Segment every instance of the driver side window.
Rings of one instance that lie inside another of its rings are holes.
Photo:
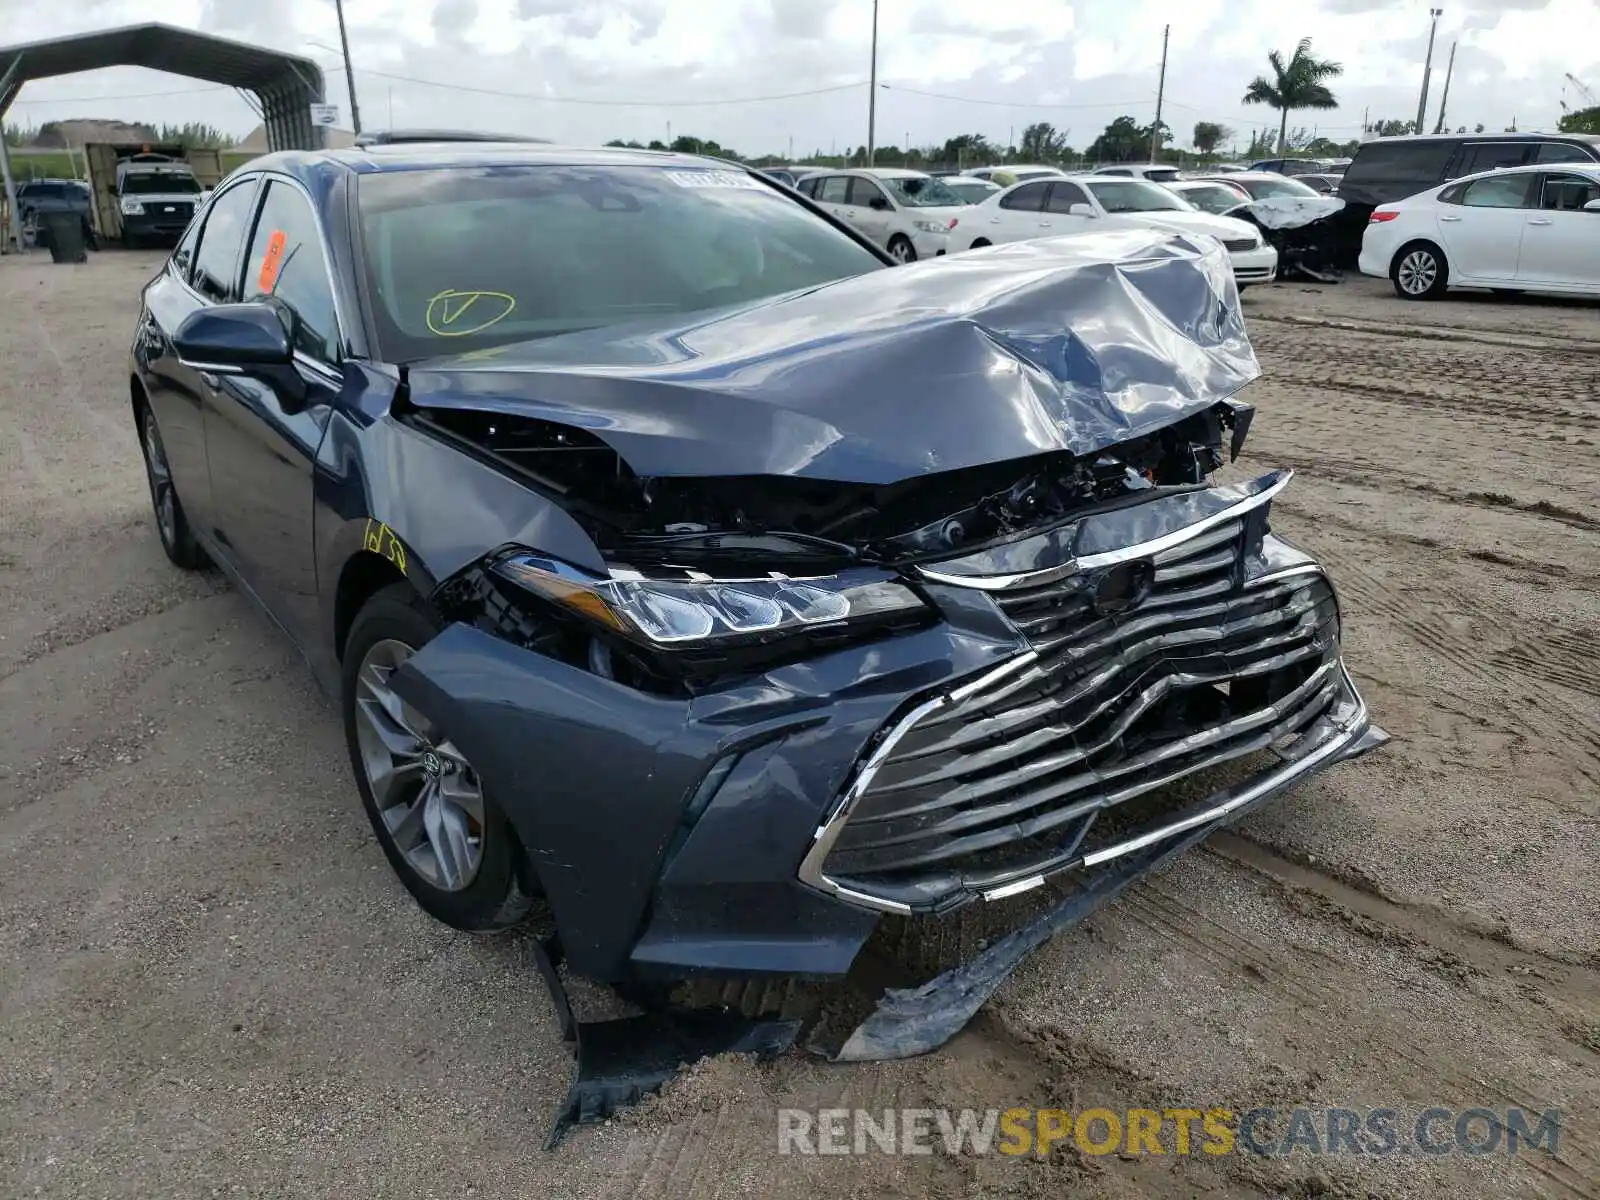
[[[323,251],[319,222],[306,197],[291,185],[271,178],[261,206],[244,268],[244,296],[252,301],[272,297],[296,314],[294,348],[323,363],[337,363],[339,339],[331,281]]]
[[[883,202],[883,207],[890,207],[883,190],[874,183],[861,177],[851,177],[848,204],[859,207],[870,207],[875,199]]]
[[[1000,208],[1031,212],[1037,212],[1042,209],[1049,186],[1048,182],[1035,182],[1018,187],[1000,202]]]

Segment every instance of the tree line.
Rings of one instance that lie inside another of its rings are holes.
[[[180,145],[185,149],[211,148],[226,149],[237,145],[238,138],[204,122],[158,125],[91,119],[83,123],[121,127],[130,141]],[[47,121],[37,125],[6,122],[2,131],[6,145],[19,148],[48,150],[74,148],[81,139],[71,139],[65,126],[76,122]]]

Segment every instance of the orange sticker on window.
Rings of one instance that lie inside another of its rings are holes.
[[[258,279],[258,292],[269,295],[273,293],[278,275],[282,265],[287,238],[285,231],[276,230],[271,233],[262,262]]]

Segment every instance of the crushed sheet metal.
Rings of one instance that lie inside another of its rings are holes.
[[[504,412],[584,428],[608,443],[637,474],[647,476],[782,475],[879,485],[928,474],[1067,450],[1081,456],[1161,429],[1219,403],[1259,376],[1225,250],[1212,238],[1145,229],[1105,231],[1010,245],[881,270],[739,308],[569,333],[412,366],[412,388],[431,408]]]
[[[1329,217],[1345,209],[1345,201],[1337,197],[1321,196],[1275,196],[1259,199],[1231,211],[1226,215],[1243,218],[1246,214],[1265,230],[1278,230],[1298,228]]]
[[[1265,198],[1233,209],[1227,214],[1254,224],[1261,230],[1263,238],[1279,252],[1279,279],[1306,279],[1326,283],[1338,283],[1342,277],[1339,265],[1341,238],[1338,221],[1333,219],[1345,209],[1345,201],[1336,197],[1281,196]]]

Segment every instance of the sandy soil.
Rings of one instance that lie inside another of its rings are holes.
[[[1324,558],[1343,593],[1349,661],[1393,744],[1248,819],[1033,957],[965,1034],[939,1055],[908,1063],[834,1069],[796,1054],[769,1065],[706,1062],[644,1109],[546,1155],[538,1148],[570,1067],[521,936],[472,940],[429,923],[391,877],[359,811],[332,711],[287,645],[215,576],[177,573],[159,554],[128,411],[124,364],[137,291],[157,256],[103,253],[81,268],[0,261],[0,990],[0,1196],[806,1197],[1595,1196],[1600,1171],[1600,686],[1600,307],[1554,301],[1402,303],[1375,282],[1255,289],[1245,301],[1266,374],[1247,394],[1260,408],[1243,471],[1291,465],[1300,475],[1273,511],[1278,529]],[[1560,1155],[1357,1158],[1153,1157],[779,1157],[776,1107],[1249,1107],[1564,1108]]]

